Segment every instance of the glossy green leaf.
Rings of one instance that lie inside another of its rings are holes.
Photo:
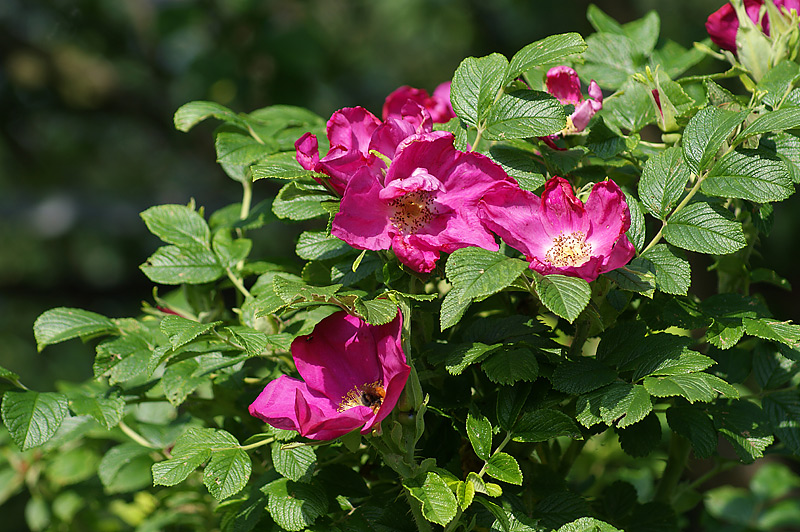
[[[579,33],[565,33],[550,36],[525,46],[513,56],[508,67],[504,82],[508,83],[523,73],[537,66],[547,65],[563,57],[581,53],[588,47]]]
[[[455,517],[458,507],[458,503],[453,493],[441,477],[434,473],[428,472],[424,479],[406,479],[403,484],[412,496],[422,503],[422,513],[427,520],[443,526],[450,522]]]
[[[678,202],[683,194],[690,175],[690,170],[684,161],[681,149],[676,147],[672,147],[648,159],[641,176],[638,191],[640,200],[650,214],[660,219],[664,220]]]
[[[710,374],[699,372],[701,373],[678,374],[662,376],[653,376],[644,378],[644,386],[651,395],[658,397],[681,396],[691,403],[696,401],[705,402],[711,402],[719,395],[736,398],[740,395],[735,388],[720,378]]]
[[[316,464],[316,454],[314,450],[311,446],[304,445],[295,447],[285,448],[281,442],[276,442],[271,445],[271,458],[276,471],[283,476],[294,481],[300,481],[304,478],[309,478],[314,471]]]
[[[558,133],[566,126],[566,115],[562,106],[558,100],[546,93],[537,91],[525,90],[519,90],[508,93],[504,93],[490,109],[486,121],[485,138],[492,140],[498,140],[540,137]]]
[[[341,240],[335,237],[329,236],[324,232],[320,231],[304,231],[299,238],[296,247],[296,252],[299,257],[306,260],[324,260],[338,257],[352,251],[353,248]]]
[[[609,384],[617,379],[617,373],[612,369],[593,358],[582,357],[573,361],[567,361],[558,365],[552,375],[551,380],[554,389],[573,395],[587,393]]]
[[[298,179],[283,186],[274,200],[272,205],[273,213],[279,218],[297,221],[310,219],[329,214],[322,206],[320,202],[331,200],[332,196],[323,186],[306,179]]]
[[[224,270],[217,257],[207,246],[194,245],[190,246],[164,246],[156,250],[140,268],[150,280],[157,283],[170,285],[187,284],[200,284],[215,281],[224,275]]]
[[[524,412],[512,429],[512,440],[520,442],[537,442],[546,441],[561,436],[567,436],[573,438],[581,438],[580,429],[572,418],[559,410],[549,409],[539,409],[534,411]]]
[[[572,323],[589,303],[591,292],[589,285],[586,281],[580,278],[554,274],[537,277],[536,284],[536,291],[541,301],[550,311]]]
[[[140,214],[150,232],[159,237],[165,242],[179,246],[189,246],[196,245],[208,247],[210,243],[210,230],[204,218],[192,208],[182,205],[160,205],[149,208]]]
[[[252,469],[252,463],[246,451],[237,448],[221,450],[213,452],[210,460],[204,470],[203,481],[209,492],[215,499],[220,500],[225,499],[241,491],[247,483]]]
[[[760,115],[752,122],[736,137],[735,141],[738,142],[750,136],[771,132],[775,132],[790,129],[795,129],[800,127],[800,108],[796,107],[786,107],[777,110],[766,112]]]
[[[655,281],[657,290],[665,293],[677,295],[686,295],[691,284],[691,271],[689,261],[684,258],[680,252],[665,244],[658,244],[644,253],[640,256],[653,264],[655,272]]]
[[[28,391],[8,391],[3,395],[1,411],[3,423],[8,430],[15,444],[23,451],[43,444],[53,436],[61,424],[68,412],[68,401],[66,396],[60,393]]]
[[[498,350],[490,354],[487,359],[482,362],[481,367],[484,372],[491,381],[499,384],[510,385],[520,381],[532,382],[539,376],[539,366],[534,352],[527,348],[507,348]]]
[[[477,456],[483,460],[488,460],[491,453],[492,445],[492,426],[490,421],[485,417],[481,415],[473,416],[472,413],[468,413],[466,423],[466,430],[468,437]]]
[[[631,39],[624,35],[609,33],[595,33],[586,38],[586,43],[588,47],[583,56],[585,63],[577,69],[582,78],[595,80],[601,86],[613,90],[619,89],[638,68],[638,63],[635,57],[635,46]]]
[[[794,185],[785,163],[779,159],[770,157],[766,153],[753,150],[737,150],[727,154],[715,164],[701,186],[701,191],[709,195],[728,198],[739,198],[760,203],[783,201],[794,193]]]
[[[500,54],[495,53],[481,58],[469,57],[463,60],[454,73],[451,86],[451,100],[453,108],[457,116],[469,125],[476,126],[484,117],[502,87],[508,66],[508,60]]]
[[[301,167],[296,158],[296,154],[293,150],[292,152],[281,152],[270,155],[251,167],[252,177],[253,181],[269,178],[278,179],[285,179],[289,180],[312,176],[314,173]]]
[[[746,242],[741,224],[732,220],[732,216],[726,209],[706,203],[701,202],[690,204],[670,218],[663,231],[664,236],[669,243],[677,247],[701,253],[723,255],[735,252],[745,246]]]
[[[486,474],[500,481],[518,485],[522,485],[523,476],[517,461],[513,456],[503,452],[499,452],[492,455],[487,462],[486,467]]]
[[[38,350],[41,351],[45,346],[54,344],[78,337],[84,337],[106,332],[110,332],[115,329],[114,323],[109,319],[97,313],[75,308],[60,307],[46,311],[39,316],[34,323],[33,328]]]
[[[169,315],[164,317],[160,325],[160,329],[167,337],[174,350],[190,342],[196,338],[212,329],[222,322],[202,323],[179,316],[175,315]]]
[[[525,261],[508,257],[499,252],[495,252],[476,247],[466,247],[454,251],[447,260],[445,271],[448,279],[457,291],[462,301],[489,296],[509,286],[529,267]]]
[[[268,495],[267,509],[275,523],[284,529],[291,532],[303,530],[312,525],[318,518],[326,513],[328,509],[328,501],[324,490],[315,484],[306,484],[294,482],[285,478],[270,482],[261,490]]]

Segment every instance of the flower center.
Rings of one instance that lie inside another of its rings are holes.
[[[589,260],[592,250],[591,244],[585,242],[586,234],[581,231],[577,231],[567,234],[561,234],[554,239],[552,245],[545,255],[550,264],[555,267],[575,267],[583,265]]]
[[[366,384],[359,386],[355,386],[343,397],[336,412],[343,412],[351,408],[359,406],[367,406],[377,413],[386,394],[385,390],[380,380],[375,382]]]
[[[391,200],[387,203],[396,210],[390,219],[392,226],[402,233],[409,234],[415,233],[420,229],[428,224],[434,215],[431,208],[434,200],[428,191],[420,190],[408,193],[400,197]]]

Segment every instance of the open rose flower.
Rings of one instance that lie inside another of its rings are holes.
[[[623,193],[613,181],[605,181],[595,184],[585,204],[574,195],[571,185],[564,178],[554,177],[546,182],[541,198],[530,192],[511,186],[497,187],[480,202],[479,215],[482,222],[508,244],[524,254],[530,262],[530,268],[542,274],[558,274],[579,277],[591,282],[601,274],[628,264],[636,251],[625,234],[630,225],[630,212]]]
[[[398,401],[410,373],[401,345],[401,314],[386,325],[374,326],[344,312],[338,312],[322,320],[310,335],[297,337],[290,347],[301,381],[284,375],[269,383],[249,408],[250,414],[279,429],[298,431],[304,437],[321,440],[335,439],[360,427],[363,434],[367,434],[387,417]]]
[[[327,136],[331,147],[324,157],[320,158],[319,154],[318,139],[312,133],[306,133],[295,142],[297,160],[303,168],[329,176],[329,185],[339,194],[343,193],[351,177],[362,167],[385,168],[383,160],[375,155],[376,150],[391,159],[399,143],[412,134],[432,131],[432,122],[429,114],[419,105],[413,102],[406,102],[397,114],[389,117],[383,122],[363,107],[344,108],[334,112],[327,124]]]
[[[736,55],[737,50],[736,43],[736,36],[740,23],[735,10],[732,4],[727,3],[710,15],[707,20],[705,26],[711,40],[721,48],[732,52]],[[744,0],[744,6],[746,14],[755,24],[759,24],[759,17],[761,8],[765,0]],[[793,9],[800,12],[800,0],[772,0],[775,5],[788,11]],[[761,19],[760,26],[765,35],[770,35],[769,17],[766,13]]]
[[[492,250],[498,249],[494,236],[481,225],[477,217],[477,203],[488,190],[502,182],[513,183],[502,168],[483,155],[457,151],[453,145],[453,134],[440,131],[409,137],[401,143],[385,176],[366,167],[351,178],[333,222],[331,233],[356,248],[374,250],[392,249],[400,261],[418,272],[431,272],[442,251],[449,253],[463,247],[474,246]]]
[[[393,115],[400,115],[406,102],[410,100],[415,102],[425,108],[431,116],[434,123],[446,123],[455,116],[451,103],[450,96],[451,82],[446,82],[439,85],[434,91],[433,95],[429,95],[426,90],[414,88],[406,85],[400,87],[388,95],[383,106],[382,115],[384,120]]]

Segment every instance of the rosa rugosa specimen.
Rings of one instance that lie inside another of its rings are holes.
[[[402,317],[400,313],[388,324],[375,326],[344,312],[337,312],[321,321],[310,335],[296,337],[291,346],[292,357],[303,381],[283,375],[269,383],[248,409],[250,414],[279,429],[298,431],[304,437],[321,440],[335,439],[360,427],[363,434],[367,434],[387,417],[396,404],[410,373],[401,344]]]
[[[580,80],[575,70],[567,66],[561,65],[549,69],[546,75],[546,87],[548,92],[555,97],[563,104],[573,104],[576,108],[569,117],[564,133],[576,133],[584,130],[595,113],[602,109],[603,94],[599,86],[595,81],[591,80],[588,89],[589,99],[583,99],[581,92]]]
[[[502,168],[481,154],[457,151],[453,145],[453,134],[440,131],[409,137],[402,142],[385,176],[381,172],[365,167],[351,178],[333,222],[331,233],[356,248],[374,250],[392,249],[400,261],[419,273],[433,270],[441,252],[449,253],[463,247],[474,246],[492,250],[498,249],[494,236],[481,225],[477,216],[477,202],[491,188],[501,183],[513,183]]]
[[[615,183],[609,180],[595,184],[585,204],[575,196],[571,186],[565,179],[556,176],[547,181],[541,199],[530,192],[511,186],[498,187],[484,198],[479,204],[479,216],[482,222],[511,246],[523,253],[530,262],[530,268],[542,274],[559,274],[578,277],[590,282],[596,279],[599,275],[627,264],[636,252],[625,234],[630,225],[630,212],[623,193]]]
[[[390,116],[383,122],[363,107],[344,108],[334,112],[327,124],[327,135],[330,145],[329,151],[320,159],[319,153],[318,140],[314,134],[306,133],[295,142],[297,160],[303,168],[329,176],[329,186],[339,195],[343,193],[351,177],[361,168],[366,166],[377,169],[385,168],[384,161],[373,152],[377,151],[391,159],[400,141],[413,134],[432,131],[432,121],[427,111],[415,102],[406,102],[400,113]]]
[[[386,97],[382,111],[382,115],[384,120],[391,116],[401,114],[404,106],[409,99],[416,102],[428,111],[434,123],[446,123],[455,116],[450,99],[450,91],[451,83],[449,81],[438,85],[431,96],[426,90],[414,88],[409,86],[402,86],[395,90]]]
[[[710,15],[707,20],[705,26],[710,39],[721,48],[736,53],[736,37],[740,22],[732,4],[727,3]],[[764,4],[764,0],[744,0],[744,8],[748,16],[755,24],[759,24],[759,17],[761,8]],[[788,11],[793,9],[800,12],[800,0],[772,0],[775,5]],[[760,22],[760,27],[766,35],[770,34],[769,16],[765,13]]]

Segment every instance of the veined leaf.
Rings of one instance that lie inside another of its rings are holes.
[[[667,411],[667,422],[673,431],[687,438],[693,446],[695,454],[700,458],[710,457],[717,448],[717,433],[711,418],[704,412],[696,407],[682,406],[672,406]]]
[[[441,477],[434,473],[428,472],[424,479],[406,479],[403,484],[412,496],[422,503],[422,512],[426,519],[443,526],[450,522],[455,517],[458,507],[458,503],[453,493]]]
[[[482,415],[477,416],[473,416],[472,413],[468,413],[466,423],[466,431],[473,448],[477,456],[483,460],[488,460],[491,453],[492,443],[492,426],[490,421]]]
[[[740,223],[732,220],[732,216],[727,210],[717,206],[702,202],[698,202],[687,206],[670,218],[663,232],[664,236],[669,243],[677,247],[701,253],[723,255],[735,252],[746,245],[744,234]]]
[[[751,123],[736,137],[735,141],[738,142],[750,136],[789,129],[795,129],[800,127],[800,107],[786,107],[765,113],[759,116]]]
[[[75,308],[60,307],[46,311],[38,317],[34,323],[33,328],[38,350],[41,351],[45,346],[54,344],[78,337],[83,337],[105,332],[109,332],[115,329],[113,321],[97,313]]]
[[[140,268],[150,280],[157,283],[170,285],[187,284],[200,284],[214,281],[224,275],[224,271],[215,253],[206,246],[195,245],[178,247],[170,245],[158,248]]]
[[[164,318],[159,326],[161,330],[168,338],[174,350],[186,344],[213,328],[222,322],[202,323],[175,315],[169,315]]]
[[[43,444],[53,436],[68,412],[68,402],[66,396],[60,393],[28,391],[7,391],[3,396],[1,412],[3,422],[17,446],[23,451]]]
[[[696,401],[705,402],[712,402],[720,393],[726,397],[738,397],[738,390],[717,376],[702,373],[695,373],[645,377],[644,386],[651,395],[658,397],[681,396],[691,403]]]
[[[579,33],[565,33],[550,36],[525,46],[513,56],[508,67],[504,82],[509,83],[523,73],[537,66],[546,65],[562,57],[582,53],[588,47]]]
[[[711,170],[701,185],[701,191],[711,196],[738,198],[760,203],[783,201],[794,193],[794,185],[785,163],[779,159],[770,157],[765,153],[754,150],[737,150],[729,153],[717,162]]]
[[[317,518],[325,514],[328,508],[328,503],[325,491],[315,484],[307,484],[295,482],[284,478],[271,482],[262,488],[263,492],[268,495],[267,509],[276,524],[286,530],[292,532],[303,530],[312,525]]]
[[[655,270],[655,275],[656,289],[662,292],[677,295],[686,295],[691,284],[691,271],[689,261],[684,258],[669,246],[665,244],[658,244],[644,253],[640,257],[649,261],[653,266]]]
[[[521,470],[517,461],[513,456],[503,452],[499,452],[492,455],[487,462],[486,467],[486,474],[498,480],[512,484],[522,485],[523,477]]]
[[[558,100],[546,93],[524,89],[503,94],[495,104],[490,108],[486,123],[485,135],[487,139],[498,140],[546,136],[561,131],[566,125],[566,115],[563,107]]]
[[[724,110],[711,106],[702,109],[695,114],[686,126],[683,137],[683,146],[685,159],[691,170],[698,175],[703,171],[710,167],[718,150],[744,118],[744,112],[736,112]]]
[[[550,311],[572,323],[588,304],[591,296],[591,289],[586,281],[580,278],[554,274],[537,277],[536,284],[536,291],[541,301]]]
[[[508,65],[508,61],[503,55],[495,53],[481,58],[469,57],[464,59],[454,73],[451,86],[451,100],[453,108],[458,117],[469,125],[476,126],[482,119],[494,101],[503,84]]]
[[[160,205],[149,208],[140,214],[150,232],[159,237],[165,242],[179,246],[201,245],[206,247],[210,246],[210,231],[208,225],[202,216],[193,209],[183,205]]]
[[[525,412],[513,426],[512,439],[519,442],[541,442],[561,436],[566,436],[578,439],[582,438],[580,429],[572,418],[559,410],[549,409],[540,409],[532,411]]]
[[[684,193],[686,184],[690,176],[690,170],[683,160],[681,148],[671,147],[665,151],[650,158],[645,165],[639,185],[639,199],[651,214],[660,219],[665,220],[668,215]]]
[[[189,131],[193,126],[209,117],[213,117],[226,122],[238,125],[243,125],[244,121],[235,113],[226,107],[214,102],[206,101],[194,101],[182,105],[176,112],[174,116],[174,124],[177,129],[184,132]]]
[[[457,291],[462,301],[485,297],[500,291],[510,285],[528,268],[528,264],[521,260],[508,257],[501,253],[490,251],[476,247],[466,247],[454,251],[447,260],[445,271],[448,279]]]

